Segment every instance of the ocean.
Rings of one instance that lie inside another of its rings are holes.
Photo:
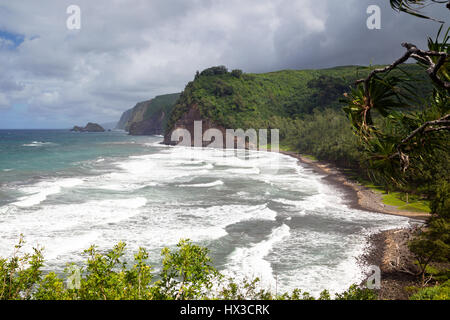
[[[45,270],[63,270],[68,262],[79,263],[86,259],[81,252],[94,244],[101,250],[110,249],[121,240],[127,244],[129,259],[141,246],[149,249],[151,262],[158,270],[161,249],[165,247],[174,248],[180,239],[190,239],[197,244],[208,247],[216,267],[225,274],[239,278],[260,277],[265,288],[279,293],[297,288],[316,294],[325,289],[335,292],[346,290],[351,284],[360,282],[364,276],[364,269],[357,260],[367,246],[366,237],[378,231],[408,226],[413,222],[408,218],[381,214],[352,209],[344,201],[342,191],[326,183],[321,176],[297,162],[294,158],[276,153],[251,151],[244,159],[233,150],[197,149],[161,145],[162,136],[132,137],[123,132],[87,133],[75,133],[65,130],[0,130],[0,257],[10,257],[21,233],[26,241],[25,251],[35,246],[44,247]],[[276,171],[270,169],[274,162],[278,164]]]

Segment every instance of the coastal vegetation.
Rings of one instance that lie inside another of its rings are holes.
[[[194,105],[198,107],[201,114],[205,119],[211,119],[218,125],[228,128],[278,128],[282,130],[280,137],[284,138],[287,132],[293,120],[301,119],[318,111],[322,112],[326,109],[341,110],[343,106],[340,102],[342,95],[356,80],[370,72],[373,67],[347,66],[316,70],[289,70],[260,74],[246,74],[239,70],[228,71],[224,65],[210,68],[196,74],[195,79],[187,84],[172,112],[168,122],[166,133],[170,131],[178,119]],[[426,79],[418,66],[412,64],[405,66],[403,70],[396,73],[399,77],[403,72],[407,72],[418,78]],[[431,86],[418,84],[418,92],[423,92],[425,96],[431,92]]]
[[[448,299],[450,244],[450,200],[449,171],[450,93],[450,84],[449,37],[450,28],[445,29],[442,23],[435,38],[428,38],[428,48],[423,50],[410,43],[403,43],[406,52],[389,66],[375,69],[367,76],[357,81],[351,93],[347,95],[345,110],[352,124],[353,130],[362,148],[363,161],[369,172],[372,180],[398,188],[410,188],[425,192],[431,200],[431,217],[409,244],[409,249],[415,255],[422,287],[433,281],[436,287],[423,289],[411,298],[418,299],[432,296],[438,299]],[[434,87],[432,94],[424,99],[413,89],[408,89],[409,84],[413,85],[418,80],[408,76],[403,80],[391,74],[409,59],[414,59],[428,77],[427,82]],[[392,7],[396,10],[406,12],[420,18],[433,19],[420,13],[421,6],[431,1],[402,1],[390,0]],[[433,1],[445,5],[450,9],[449,3]],[[380,121],[375,121],[375,113]]]
[[[64,272],[49,272],[44,270],[45,263],[42,249],[37,248],[30,254],[22,254],[21,250],[25,242],[21,237],[12,257],[8,259],[0,258],[0,300],[193,300],[332,300],[376,300],[378,296],[376,291],[356,284],[352,285],[344,292],[332,294],[325,289],[316,297],[297,288],[290,292],[278,293],[262,288],[258,278],[239,280],[224,276],[213,265],[208,249],[194,244],[188,240],[181,240],[175,249],[164,248],[161,252],[161,267],[158,272],[148,263],[149,253],[145,248],[139,248],[133,259],[126,259],[126,244],[121,242],[116,245],[110,250],[101,252],[94,245],[83,252],[87,260],[81,264],[68,263]],[[450,299],[450,284],[448,280],[435,287],[419,288],[409,288],[415,292],[411,296],[411,300],[435,300]]]

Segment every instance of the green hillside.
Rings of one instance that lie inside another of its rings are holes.
[[[143,115],[143,120],[149,119],[158,114],[165,113],[163,114],[169,115],[178,99],[180,97],[180,93],[175,93],[173,94],[169,94],[157,96],[154,98],[146,109]],[[165,116],[162,122],[162,127],[165,128],[167,124],[168,118],[169,117]]]
[[[178,92],[173,94],[169,94],[157,96],[150,100],[137,103],[135,107],[124,112],[120,120],[117,125],[117,128],[126,130],[133,135],[160,134],[163,133],[166,128],[167,122],[173,108],[180,95]]]
[[[314,109],[322,110],[326,108],[340,109],[343,107],[338,101],[354,82],[368,74],[372,68],[368,67],[348,66],[317,70],[289,70],[260,74],[244,74],[239,70],[228,71],[225,67],[221,66],[207,69],[196,75],[195,80],[189,83],[180,97],[174,109],[168,124],[169,132],[176,121],[194,104],[198,106],[202,116],[228,128],[253,128],[272,127],[268,121],[274,116],[292,119],[301,118],[308,114],[312,114]],[[411,64],[403,67],[404,71],[417,77],[425,79],[426,75],[419,66]],[[417,91],[425,94],[430,91],[431,87],[422,87]],[[395,71],[394,75],[401,76],[403,72]]]

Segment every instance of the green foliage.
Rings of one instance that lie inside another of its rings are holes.
[[[328,75],[320,75],[319,77],[311,80],[307,83],[307,87],[313,91],[309,101],[307,102],[306,109],[309,113],[316,109],[323,109],[324,107],[331,108],[339,109],[340,105],[339,100],[342,96],[348,89],[348,83],[344,79],[340,78],[333,77]],[[305,106],[303,106],[294,113],[299,113],[305,110]]]
[[[213,280],[217,278],[219,274],[216,269],[212,266],[210,257],[208,255],[208,249],[194,245],[188,240],[181,240],[177,246],[180,250],[173,252],[166,248],[162,250],[163,262],[163,267],[160,277],[162,278],[157,283],[157,299],[198,299],[205,298],[213,286]]]
[[[436,189],[436,195],[434,200],[431,205],[432,212],[438,216],[449,221],[450,217],[450,181],[443,179],[440,180]]]
[[[218,294],[218,298],[224,300],[249,300],[247,299],[256,300],[273,300],[275,297],[269,291],[259,288],[260,281],[259,277],[252,280],[245,279],[238,283],[232,278],[228,278]]]
[[[368,168],[369,176],[373,182],[384,186],[386,190],[398,189],[405,192],[414,191],[426,194],[429,198],[433,198],[438,181],[447,179],[450,173],[448,128],[442,127],[438,128],[428,125],[431,121],[437,121],[447,116],[450,111],[449,92],[439,86],[429,78],[424,78],[412,73],[403,66],[396,66],[392,71],[375,75],[367,83],[358,85],[346,98],[346,105],[344,109],[352,123],[354,131],[360,140],[362,151],[362,166]],[[435,40],[428,38],[429,49],[448,53],[448,34],[444,35],[443,39],[439,41],[441,29]],[[443,79],[448,81],[449,69],[449,63],[445,62],[437,74]],[[425,76],[429,67],[424,65],[420,59],[418,64]],[[433,56],[431,60],[436,64],[439,58]],[[401,74],[393,72],[402,70]]]
[[[424,288],[420,290],[416,293],[410,297],[410,300],[450,300],[450,279],[443,284],[438,286]]]
[[[80,272],[78,280],[73,277],[76,273],[75,265],[69,264],[63,275],[52,272],[43,275],[42,268],[44,262],[41,250],[35,249],[33,254],[18,254],[24,243],[22,237],[11,259],[0,259],[0,300],[112,300],[171,300],[180,299],[187,300],[198,299],[253,300],[316,300],[310,294],[297,289],[290,293],[275,294],[260,287],[260,279],[236,281],[233,277],[227,279],[215,269],[208,254],[208,249],[194,244],[188,240],[180,240],[175,251],[165,247],[161,252],[162,266],[160,273],[156,276],[152,273],[153,268],[147,264],[148,253],[143,247],[135,254],[133,264],[128,268],[125,253],[126,245],[121,242],[108,251],[103,253],[93,246],[83,252],[87,258],[85,263],[78,269]],[[353,286],[348,291],[337,295],[337,299],[373,299],[375,295],[366,290]],[[326,289],[319,295],[318,300],[332,300],[330,293]]]
[[[373,182],[383,185],[388,192],[393,187],[400,190],[415,189],[425,193],[434,200],[431,207],[433,215],[428,224],[409,244],[409,248],[416,255],[423,286],[430,262],[448,262],[450,255],[450,208],[448,199],[450,195],[448,183],[449,171],[449,131],[448,120],[450,109],[449,92],[444,86],[430,78],[426,80],[434,88],[431,95],[418,95],[413,84],[422,82],[406,72],[404,77],[400,77],[390,72],[385,73],[380,70],[353,89],[351,94],[346,96],[346,106],[344,110],[347,114],[363,149],[362,156],[362,164],[369,169],[369,176]],[[449,52],[449,30],[440,42],[441,27],[435,40],[428,38],[429,51]],[[436,73],[442,81],[449,81],[450,65],[447,58]],[[429,60],[418,57],[418,66],[428,69],[430,59],[437,66],[439,57],[431,54]],[[410,5],[421,1],[397,2],[399,10],[411,9]]]
[[[200,76],[212,76],[219,75],[228,74],[228,69],[224,66],[215,66],[217,67],[213,67],[206,69],[200,73]]]
[[[243,71],[239,69],[234,69],[233,71],[232,69],[231,75],[238,79],[242,77],[243,73]]]
[[[283,129],[287,129],[286,136],[284,143],[291,146],[301,153],[315,156],[317,159],[331,161],[342,167],[357,167],[359,163],[360,153],[358,149],[358,141],[351,131],[351,126],[343,113],[333,109],[327,109],[321,112],[316,110],[312,115],[305,115],[303,119],[291,120],[288,126],[282,126]],[[281,134],[282,139],[284,134]]]
[[[39,281],[42,273],[41,268],[43,265],[43,257],[41,251],[38,249],[34,249],[34,254],[25,254],[21,256],[19,254],[24,244],[23,238],[21,235],[19,242],[15,247],[14,253],[12,257],[9,261],[5,259],[0,258],[0,300],[26,300],[31,299],[33,289]]]
[[[409,244],[410,249],[415,255],[417,259],[417,263],[421,271],[422,281],[424,281],[427,268],[432,261],[448,263],[450,258],[450,203],[449,199],[450,193],[450,184],[444,180],[437,191],[436,197],[431,206],[433,214],[433,216],[428,223],[426,230],[422,232],[413,240]]]
[[[356,285],[352,285],[348,290],[340,294],[336,294],[336,300],[377,300],[377,294],[372,290],[366,288],[362,288]]]
[[[151,118],[155,115],[159,114],[163,114],[165,115],[163,119],[162,128],[166,128],[169,115],[172,111],[172,110],[180,96],[180,93],[176,93],[174,94],[170,94],[157,96],[151,100],[150,104],[146,109],[143,116],[143,121]]]

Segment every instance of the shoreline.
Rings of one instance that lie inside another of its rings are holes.
[[[358,264],[363,267],[374,266],[379,266],[381,273],[381,287],[377,292],[379,300],[408,300],[412,292],[405,290],[408,287],[421,287],[420,279],[416,275],[419,270],[415,263],[415,258],[408,248],[408,242],[412,240],[417,230],[416,226],[411,228],[393,229],[384,231],[370,235],[367,239],[368,246],[363,254],[358,257]],[[360,284],[365,286],[365,280]],[[371,274],[366,274],[367,279]]]
[[[280,151],[281,154],[287,155],[296,158],[300,163],[305,164],[315,172],[326,176],[322,178],[330,184],[345,192],[344,193],[346,202],[350,207],[354,209],[367,211],[384,214],[401,216],[424,221],[431,217],[430,213],[405,211],[399,210],[395,207],[383,204],[381,195],[380,195],[350,179],[335,166],[329,163],[308,159],[300,154],[294,152]]]
[[[414,236],[417,231],[417,225],[408,228],[394,229],[377,232],[367,237],[366,242],[366,249],[357,259],[357,263],[363,268],[371,266],[379,266],[381,273],[381,287],[377,292],[379,300],[408,300],[410,295],[405,289],[406,287],[419,286],[419,281],[414,274],[418,271],[417,267],[414,263],[415,259],[408,247],[408,243]],[[343,191],[347,205],[354,209],[368,211],[383,214],[394,215],[406,217],[423,222],[431,215],[426,213],[409,212],[401,211],[393,207],[387,206],[383,204],[381,195],[375,193],[371,190],[351,180],[347,177],[335,166],[328,163],[308,159],[297,153],[280,151],[280,153],[296,158],[300,163],[304,164],[318,174],[324,175],[323,179],[328,183]],[[365,286],[366,280],[365,280],[359,284]],[[371,275],[366,273],[365,276],[367,278]]]

